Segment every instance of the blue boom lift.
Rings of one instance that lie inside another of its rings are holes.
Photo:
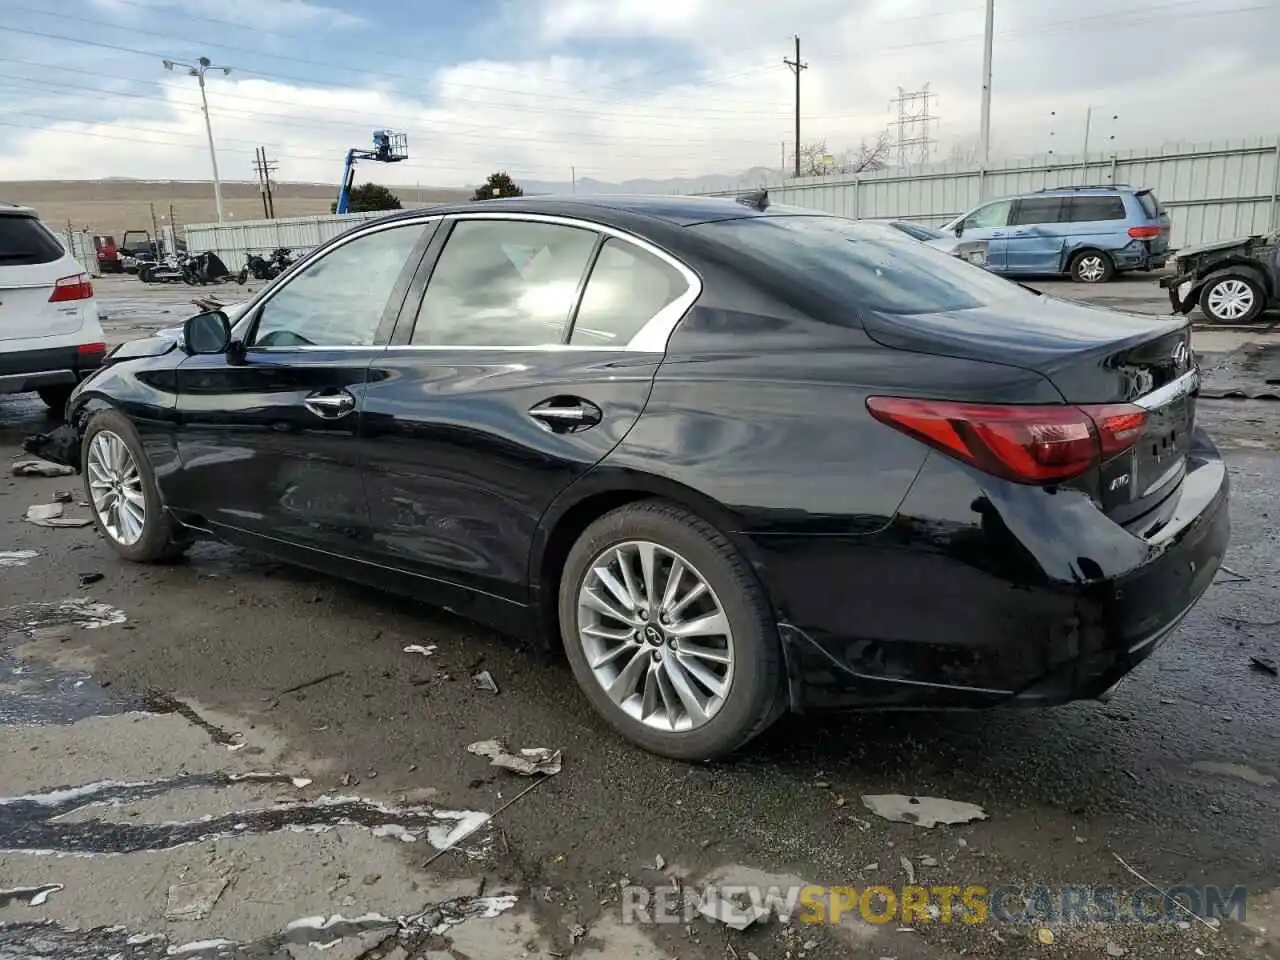
[[[370,160],[388,163],[398,162],[408,158],[407,135],[393,132],[389,130],[376,130],[373,134],[373,149],[352,148],[347,152],[341,185],[334,213],[343,214],[349,213],[349,196],[354,180],[356,161],[361,160]]]

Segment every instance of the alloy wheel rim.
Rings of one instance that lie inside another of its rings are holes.
[[[1097,282],[1103,275],[1105,271],[1104,265],[1100,257],[1095,256],[1091,256],[1081,259],[1078,271],[1079,275],[1084,279],[1090,282]]]
[[[689,561],[673,550],[649,541],[628,541],[610,546],[592,561],[579,589],[577,613],[578,639],[594,678],[620,711],[651,728],[674,734],[695,729],[710,721],[722,707],[733,682],[734,643],[727,615],[713,588]]]
[[[1217,284],[1210,292],[1208,299],[1209,311],[1215,316],[1223,319],[1236,320],[1246,315],[1253,308],[1255,295],[1250,285],[1240,279],[1226,279]]]
[[[88,451],[87,468],[89,487],[94,509],[106,533],[117,543],[127,546],[135,544],[143,535],[146,517],[146,507],[140,472],[133,456],[123,439],[109,430],[103,430],[94,435]]]

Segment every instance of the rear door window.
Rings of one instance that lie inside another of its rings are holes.
[[[624,347],[648,321],[687,292],[689,285],[684,276],[670,264],[631,243],[612,238],[605,242],[593,268],[575,319],[569,342],[574,345]]]
[[[27,216],[0,215],[0,266],[31,266],[56,262],[64,256],[63,247],[53,235],[35,218]]]
[[[1064,213],[1065,197],[1038,197],[1020,200],[1016,205],[1011,223],[1017,225],[1055,224],[1065,220]]]
[[[1070,208],[1070,223],[1123,220],[1127,218],[1122,199],[1118,196],[1077,196],[1071,199]]]

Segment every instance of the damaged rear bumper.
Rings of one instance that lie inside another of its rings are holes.
[[[67,423],[48,433],[37,434],[24,439],[23,446],[25,451],[48,461],[73,467],[78,473],[81,469],[80,458],[80,437],[78,431]]]
[[[1180,314],[1188,314],[1195,306],[1198,292],[1195,274],[1180,273],[1160,278],[1159,285],[1167,290],[1173,312]]]

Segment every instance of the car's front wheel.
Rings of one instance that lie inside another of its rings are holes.
[[[1243,275],[1227,275],[1212,280],[1203,287],[1200,297],[1200,308],[1207,318],[1218,323],[1250,323],[1262,313],[1266,303],[1264,291],[1254,279]]]
[[[708,760],[733,752],[764,731],[783,709],[782,663],[776,624],[761,586],[741,553],[715,528],[691,512],[663,501],[645,501],[618,508],[589,525],[571,550],[564,566],[559,595],[559,616],[565,649],[577,680],[598,712],[627,739],[656,754],[683,760]]]
[[[177,524],[164,508],[155,480],[154,472],[132,423],[118,410],[96,412],[82,438],[81,459],[86,493],[99,530],[119,555],[134,562],[160,562],[176,559],[189,543],[181,535]]]

